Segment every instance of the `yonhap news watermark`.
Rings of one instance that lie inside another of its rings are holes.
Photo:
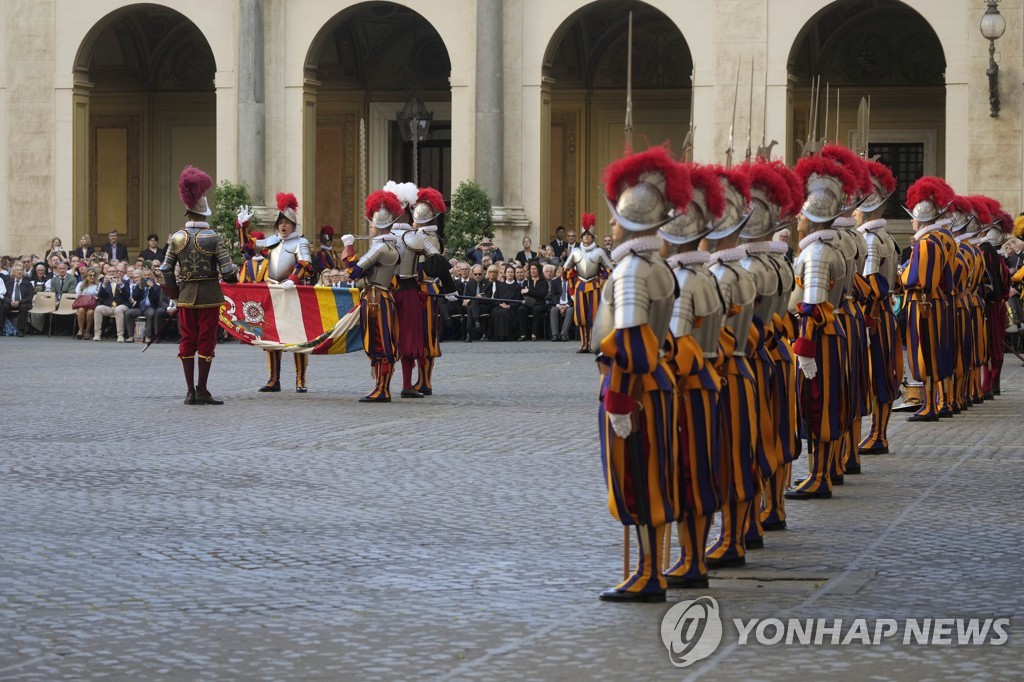
[[[686,667],[711,655],[721,644],[777,646],[876,646],[886,644],[950,646],[999,646],[1008,642],[1010,618],[1001,617],[979,618],[847,618],[734,618],[732,622],[737,632],[736,641],[726,641],[718,602],[713,597],[703,596],[673,605],[662,619],[661,636],[672,664],[678,667]]]

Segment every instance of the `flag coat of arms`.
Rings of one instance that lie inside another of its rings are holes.
[[[222,283],[221,287],[226,301],[220,312],[220,325],[232,336],[242,342],[262,349],[315,354],[338,354],[362,350],[362,329],[359,319],[359,290],[355,289],[306,286],[302,285],[288,288],[265,283],[228,284]]]

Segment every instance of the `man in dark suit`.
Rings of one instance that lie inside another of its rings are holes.
[[[154,282],[152,272],[147,270],[140,273],[137,269],[132,277],[131,291],[128,309],[125,314],[126,320],[126,330],[132,335],[137,318],[141,316],[145,318],[144,340],[147,344],[153,337],[155,330],[155,318],[161,295],[161,287]]]
[[[564,261],[567,254],[565,252],[568,247],[565,236],[565,228],[559,225],[556,229],[556,237],[550,244],[554,252],[554,256],[561,262]]]
[[[16,336],[24,337],[27,329],[29,312],[32,306],[32,302],[35,292],[35,288],[30,278],[26,275],[22,263],[15,263],[11,269],[10,275],[4,278],[6,290],[0,300],[0,326],[5,322],[9,314],[17,313],[16,327]]]
[[[488,313],[490,304],[489,300],[493,294],[493,284],[484,279],[484,268],[480,265],[474,265],[471,269],[470,280],[463,285],[463,295],[472,299],[463,299],[463,306],[468,310],[469,322],[467,329],[466,342],[471,341],[473,332],[482,332],[480,317],[484,314]]]
[[[119,234],[117,230],[111,230],[108,234],[108,243],[103,245],[100,249],[108,256],[108,261],[115,259],[119,261],[126,261],[128,257],[127,247],[123,244],[119,243]]]
[[[562,278],[554,277],[556,267],[550,264],[546,264],[543,269],[544,276],[548,279],[549,287],[548,296],[550,333],[552,341],[568,341],[573,322],[573,297],[569,295],[566,283]]]

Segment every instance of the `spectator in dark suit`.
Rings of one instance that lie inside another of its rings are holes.
[[[555,258],[562,262],[567,255],[566,251],[567,245],[565,234],[565,228],[559,225],[556,229],[556,238],[549,244],[552,248]]]
[[[117,343],[123,343],[125,331],[124,318],[127,311],[130,294],[128,287],[117,275],[117,271],[111,268],[107,273],[97,295],[97,305],[94,311],[94,341],[100,341],[104,317],[114,316],[115,324],[117,336]],[[82,284],[85,284],[87,280],[83,280]]]
[[[86,260],[96,252],[96,250],[91,243],[91,238],[89,234],[83,234],[80,238],[78,247],[73,250],[72,254],[78,256],[80,260]]]
[[[547,303],[548,302],[551,341],[568,341],[573,322],[573,297],[568,294],[568,290],[563,279],[555,276],[556,266],[546,263],[543,267],[543,273],[548,282],[549,287]]]
[[[155,317],[160,301],[161,288],[154,282],[152,270],[135,270],[132,276],[132,283],[128,309],[126,313],[126,325],[128,333],[132,334],[137,319],[141,316],[145,318],[144,340],[147,344],[153,337],[155,329]]]
[[[128,257],[127,247],[123,244],[119,243],[119,234],[117,230],[111,230],[108,234],[108,243],[103,245],[101,249],[107,256],[109,261],[115,259],[119,261],[126,261]]]
[[[53,276],[46,284],[46,290],[53,292],[58,303],[64,294],[70,294],[74,293],[78,282],[77,278],[68,272],[68,267],[66,263],[59,263]]]
[[[477,244],[475,248],[466,252],[466,260],[473,264],[482,264],[485,257],[489,257],[492,262],[503,261],[503,255],[499,248],[495,247],[490,238],[485,237]]]
[[[16,336],[24,337],[27,330],[29,313],[35,292],[35,288],[31,280],[25,273],[24,268],[21,263],[15,263],[11,268],[10,275],[5,278],[6,291],[0,299],[0,326],[5,322],[9,314],[17,313],[16,327]]]
[[[547,316],[547,299],[549,291],[548,281],[542,276],[540,267],[535,261],[528,266],[526,279],[520,291],[523,297],[523,304],[517,309],[517,323],[519,331],[519,342],[530,338],[535,341],[543,335],[543,326]]]
[[[524,237],[522,241],[523,249],[516,254],[515,260],[521,264],[525,264],[540,257],[537,251],[532,250],[532,240],[528,237]]]
[[[147,239],[148,244],[147,248],[141,251],[138,257],[144,260],[147,267],[155,260],[163,262],[166,251],[166,247],[161,247],[159,243],[159,237],[155,234],[150,234]]]
[[[481,316],[489,312],[489,300],[493,295],[493,289],[492,284],[484,280],[484,268],[480,265],[473,265],[471,270],[470,280],[463,285],[462,292],[467,298],[462,300],[463,307],[468,311],[469,323],[466,341],[471,341],[473,332],[482,333]]]
[[[491,309],[491,335],[494,340],[503,341],[512,338],[516,338],[513,325],[516,320],[523,296],[522,291],[522,283],[516,279],[516,268],[511,265],[506,265],[504,269],[504,277],[495,284],[493,298],[505,300],[498,302],[493,302]]]

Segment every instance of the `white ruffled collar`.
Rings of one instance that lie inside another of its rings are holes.
[[[784,255],[789,252],[789,246],[787,242],[771,241],[773,242],[768,242],[770,248],[770,252],[774,254],[779,254]]]
[[[432,232],[436,232],[438,228],[436,225],[429,225],[425,226],[422,226],[418,228],[421,232],[425,232],[429,233]]]
[[[939,229],[940,226],[936,223],[932,223],[921,228],[913,234],[914,241],[918,241],[928,234]]]
[[[844,216],[840,216],[831,223],[834,228],[852,228],[856,226],[856,221],[852,217]]]
[[[398,238],[397,236],[389,232],[385,233],[382,233],[374,237],[372,241],[378,242],[396,242]]]
[[[742,246],[738,246],[732,248],[714,252],[714,253],[710,255],[710,260],[713,262],[732,262],[742,260],[747,254],[746,248]]]
[[[863,234],[867,232],[874,231],[885,227],[887,223],[885,219],[876,219],[864,223],[857,229]]]
[[[765,254],[772,253],[771,242],[752,242],[744,246],[748,254]]]
[[[592,250],[597,247],[596,241],[587,246],[580,243],[578,247],[583,251],[588,252]]]
[[[642,253],[661,250],[662,240],[657,236],[644,236],[631,239],[621,244],[613,250],[611,256],[612,260],[617,262],[627,255],[631,252]]]
[[[805,249],[817,241],[826,241],[838,238],[838,233],[832,229],[823,229],[814,232],[804,238],[798,243],[801,250]]]
[[[710,255],[706,252],[698,250],[691,251],[675,254],[667,258],[666,261],[670,266],[686,266],[709,263]]]
[[[205,228],[209,228],[209,223],[202,221],[189,221],[185,223],[185,228],[195,228],[200,229]]]

